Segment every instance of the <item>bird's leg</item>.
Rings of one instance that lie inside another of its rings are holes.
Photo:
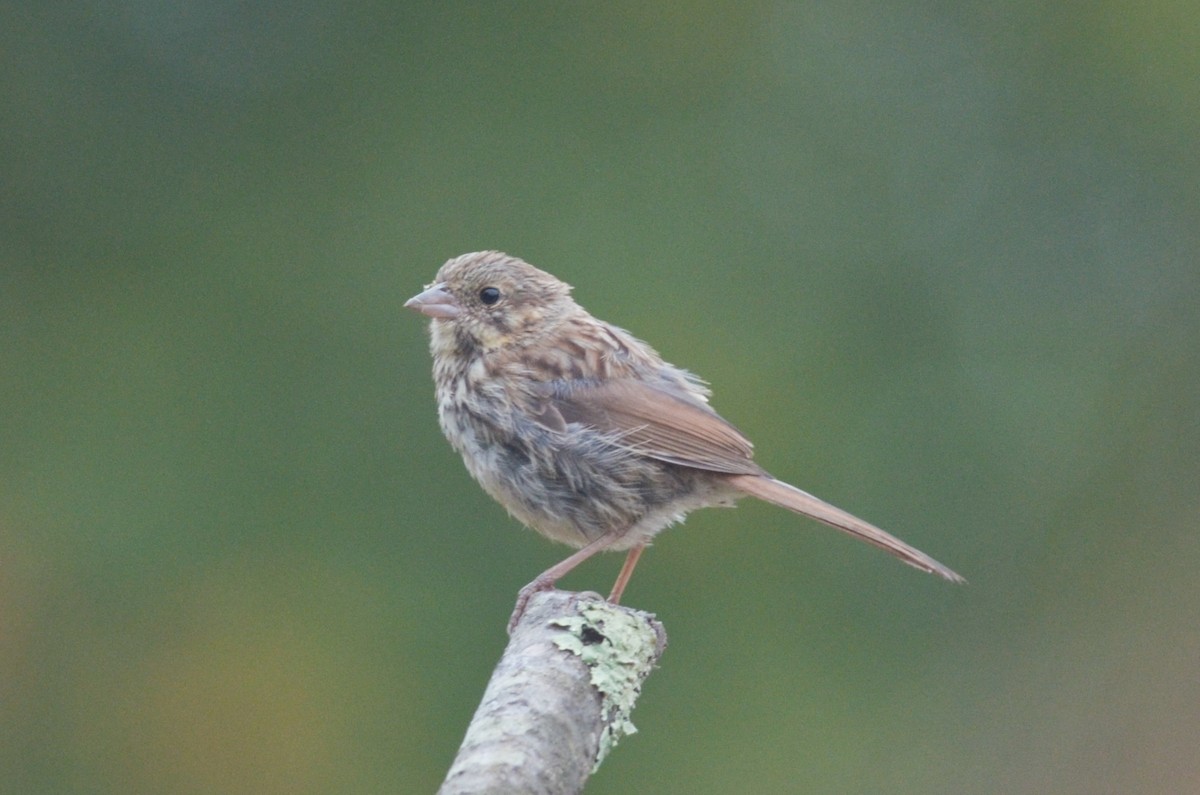
[[[607,601],[614,605],[618,603],[637,563],[647,544],[643,543],[630,549]]]
[[[513,612],[508,623],[508,631],[510,635],[524,613],[530,599],[537,593],[551,589],[558,580],[595,554],[606,549],[625,536],[625,528],[607,532],[558,563],[543,572],[527,585],[520,589]],[[631,572],[632,568],[627,559],[626,566]]]

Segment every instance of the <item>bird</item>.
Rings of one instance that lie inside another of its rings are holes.
[[[959,584],[965,579],[930,556],[877,527],[771,475],[753,460],[753,444],[709,405],[710,389],[700,378],[663,360],[652,347],[625,330],[594,317],[573,299],[570,285],[514,256],[491,250],[464,254],[447,261],[423,290],[403,305],[428,317],[439,427],[474,479],[517,520],[548,538],[577,550],[521,588],[508,627],[511,634],[532,595],[552,588],[560,578],[600,551],[625,551],[627,556],[607,600],[618,603],[645,548],[658,533],[698,508],[730,505],[748,495],[821,522],[889,553],[910,566]]]

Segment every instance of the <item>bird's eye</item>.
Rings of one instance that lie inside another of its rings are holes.
[[[489,306],[496,304],[501,299],[501,293],[499,289],[495,287],[485,287],[480,291],[479,296],[482,303]]]

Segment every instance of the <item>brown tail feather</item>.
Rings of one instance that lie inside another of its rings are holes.
[[[737,488],[747,494],[824,523],[890,553],[909,565],[956,583],[964,583],[965,579],[947,567],[920,551],[880,529],[791,485],[767,476],[753,475],[733,475],[728,481]]]

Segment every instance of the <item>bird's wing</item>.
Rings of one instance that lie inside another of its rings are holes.
[[[601,381],[567,380],[544,384],[541,392],[543,424],[559,431],[564,423],[577,423],[611,436],[617,443],[641,455],[684,466],[716,472],[743,474],[760,474],[764,471],[752,461],[752,443],[699,398],[669,382],[654,383],[632,378],[618,378]]]

